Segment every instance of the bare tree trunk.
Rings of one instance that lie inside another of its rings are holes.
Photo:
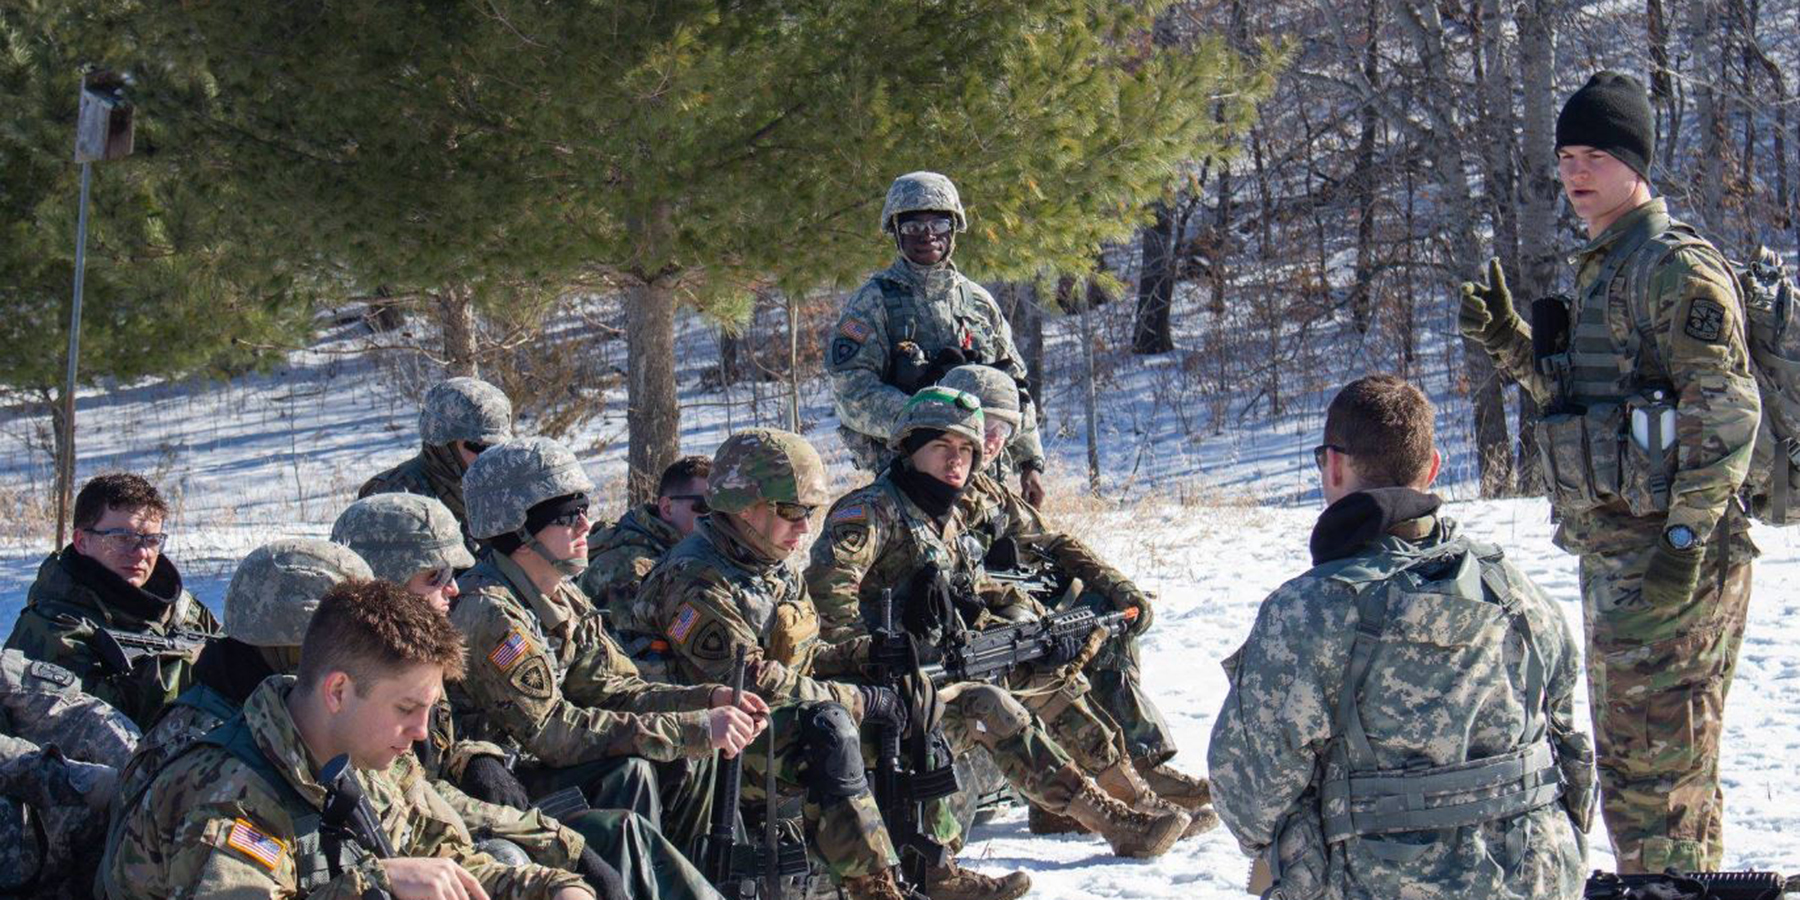
[[[1699,194],[1691,202],[1701,225],[1717,234],[1724,221],[1726,132],[1726,114],[1723,93],[1726,54],[1722,45],[1727,38],[1718,32],[1724,23],[1717,0],[1693,0],[1690,10],[1689,26],[1696,77],[1691,80],[1696,96],[1696,112],[1701,131],[1698,165]]]
[[[1650,92],[1652,104],[1656,112],[1656,131],[1665,143],[1660,154],[1665,167],[1672,167],[1675,142],[1679,135],[1679,125],[1674,113],[1673,71],[1668,43],[1667,19],[1662,0],[1646,0],[1646,26],[1650,57]],[[1531,16],[1538,19],[1545,18],[1543,9],[1535,9]],[[1527,69],[1526,77],[1533,77]],[[1521,34],[1521,42],[1527,39]],[[1533,96],[1528,89],[1527,97]]]
[[[634,505],[651,499],[662,471],[679,455],[680,413],[675,376],[674,326],[676,301],[673,280],[677,274],[664,258],[668,235],[673,231],[672,211],[666,203],[654,206],[646,217],[630,224],[637,237],[636,281],[626,292],[628,485],[629,502]]]
[[[1029,389],[1042,410],[1044,375],[1044,314],[1038,301],[1036,285],[1028,280],[1000,285],[998,293],[1003,312],[1013,331],[1015,345],[1024,358],[1020,361],[1026,367]]]
[[[1080,332],[1084,370],[1083,408],[1085,421],[1087,460],[1090,493],[1099,496],[1101,488],[1100,459],[1098,450],[1097,419],[1097,383],[1095,357],[1094,312],[1092,298],[1097,292],[1090,289],[1086,294],[1080,317]]]
[[[1554,123],[1557,107],[1552,76],[1555,64],[1554,39],[1550,5],[1555,0],[1526,0],[1518,6],[1519,51],[1517,68],[1523,96],[1523,117],[1521,123],[1519,237],[1518,297],[1535,299],[1556,293],[1558,258],[1556,235],[1556,206],[1559,189],[1553,161]],[[1540,411],[1527,392],[1520,388],[1518,408],[1519,427],[1518,486],[1521,493],[1540,494],[1546,489],[1534,430]]]
[[[788,416],[788,430],[798,434],[800,430],[800,388],[799,355],[799,298],[791,292],[786,294],[786,307],[788,330],[788,387],[789,391]]]
[[[473,307],[473,291],[470,286],[460,284],[447,287],[433,296],[440,327],[446,371],[452,377],[478,377],[475,313]]]
[[[1176,242],[1174,208],[1172,202],[1160,201],[1154,205],[1155,222],[1141,231],[1141,264],[1132,352],[1141,355],[1164,353],[1174,349],[1172,334],[1172,307],[1175,278],[1173,248]]]
[[[1375,103],[1363,103],[1359,112],[1359,135],[1353,184],[1358,214],[1354,281],[1350,301],[1353,326],[1359,334],[1367,334],[1373,318],[1371,292],[1374,267],[1373,240],[1376,210],[1375,146],[1381,123]],[[1371,85],[1379,80],[1379,41],[1381,18],[1381,0],[1367,0],[1363,75]]]

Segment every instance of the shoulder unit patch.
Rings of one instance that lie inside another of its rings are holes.
[[[1718,341],[1723,334],[1725,321],[1725,310],[1718,302],[1702,297],[1691,299],[1684,329],[1686,335],[1696,340],[1709,343]]]

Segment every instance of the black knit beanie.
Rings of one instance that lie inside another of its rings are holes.
[[[1569,145],[1589,146],[1605,151],[1626,164],[1649,181],[1649,164],[1653,156],[1655,137],[1654,115],[1644,85],[1630,75],[1612,71],[1601,71],[1594,76],[1566,102],[1558,117],[1555,128],[1555,143],[1557,151]]]
[[[901,449],[903,454],[908,456],[935,440],[947,434],[946,430],[931,428],[918,428],[909,433],[901,442]]]

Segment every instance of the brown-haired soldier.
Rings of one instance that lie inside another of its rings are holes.
[[[638,589],[655,565],[675,544],[692,532],[700,518],[710,512],[706,498],[712,467],[711,457],[693,455],[682,457],[663,470],[654,500],[628,510],[613,526],[596,524],[589,535],[588,566],[577,582],[586,595],[607,612],[608,626],[619,636],[628,656],[641,657],[654,636],[658,636],[655,610],[634,611],[633,605]]]
[[[378,887],[400,900],[431,898],[592,898],[577,874],[534,865],[506,866],[475,850],[466,827],[429,784],[410,749],[426,735],[432,707],[442,695],[444,680],[461,678],[465,657],[461,635],[426,600],[386,581],[349,581],[328,590],[308,626],[297,677],[274,675],[257,688],[239,714],[166,766],[135,805],[123,810],[105,884],[113,900],[178,896],[359,897]],[[321,763],[346,754],[396,856],[377,860],[350,841],[322,841],[318,823],[327,792],[317,779]]]
[[[1593,780],[1591,743],[1572,724],[1579,655],[1561,611],[1493,546],[1462,536],[1428,489],[1438,471],[1430,403],[1415,387],[1392,375],[1358,379],[1338,394],[1328,409],[1324,442],[1314,450],[1327,507],[1310,536],[1313,568],[1266,597],[1245,644],[1224,663],[1232,687],[1213,730],[1208,759],[1215,808],[1246,853],[1262,857],[1282,896],[1455,898],[1498,896],[1572,898],[1580,895]]]
[[[6,645],[36,660],[53,663],[73,672],[81,681],[82,689],[117,708],[145,728],[190,683],[193,658],[202,639],[220,631],[216,618],[184,589],[179,571],[162,552],[168,536],[163,529],[170,508],[152,483],[133,473],[110,473],[88,480],[75,498],[72,543],[45,559]],[[162,638],[183,634],[182,645],[138,657],[128,665],[108,664],[97,646],[105,629],[120,636]]]

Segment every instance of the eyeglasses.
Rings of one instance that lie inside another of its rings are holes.
[[[119,553],[133,552],[142,549],[160,551],[166,544],[168,537],[167,533],[141,533],[122,528],[99,530],[84,527],[82,530],[100,539],[113,551]]]
[[[445,587],[453,581],[455,576],[454,568],[446,566],[438,569],[429,571],[425,585],[428,590],[437,590]]]
[[[774,508],[777,515],[790,523],[797,523],[805,521],[812,515],[817,508],[816,506],[785,502],[775,502]]]
[[[486,442],[466,440],[462,442],[464,447],[472,454],[479,455],[489,449],[492,445]]]
[[[999,420],[989,420],[985,426],[984,435],[989,439],[1008,440],[1014,432],[1014,427],[1011,423]]]
[[[1327,451],[1334,451],[1340,454],[1347,454],[1347,452],[1343,447],[1332,444],[1322,444],[1312,449],[1316,466],[1323,471],[1325,467],[1327,456]]]
[[[953,221],[947,217],[931,217],[933,218],[914,219],[898,223],[897,227],[900,234],[907,237],[942,236],[950,234],[954,226]]]
[[[585,506],[565,512],[550,520],[548,524],[569,527],[574,527],[591,521],[590,514],[590,508]]]
[[[668,499],[676,501],[686,501],[692,503],[692,511],[697,515],[704,515],[710,513],[711,509],[704,495],[696,494],[674,494],[666,495]]]

